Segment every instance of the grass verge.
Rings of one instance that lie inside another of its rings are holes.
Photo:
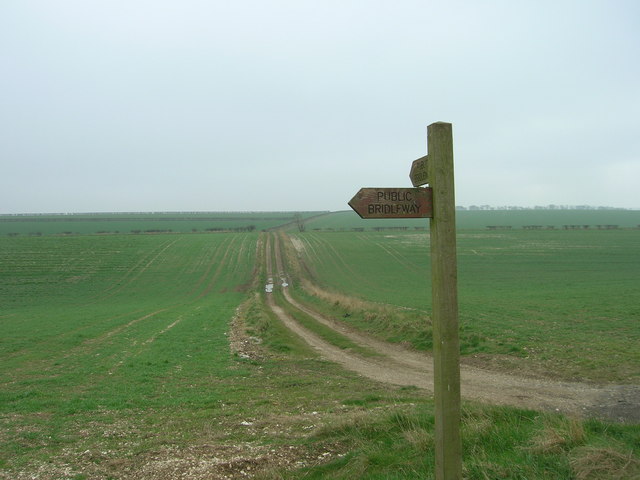
[[[585,480],[608,479],[636,479],[640,473],[638,454],[639,429],[632,426],[616,426],[594,421],[581,422],[560,416],[502,407],[488,407],[467,404],[463,411],[462,425],[463,443],[463,474],[465,479],[475,480],[496,479],[576,479]],[[258,478],[270,479],[398,479],[433,478],[434,464],[434,418],[430,403],[417,406],[408,405],[398,406],[392,410],[368,410],[319,428],[308,440],[318,453],[338,444],[344,452],[328,462],[291,471],[270,472]]]

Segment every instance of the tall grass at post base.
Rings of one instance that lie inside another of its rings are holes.
[[[593,420],[582,421],[561,416],[511,408],[482,406],[468,403],[463,407],[462,424],[463,448],[463,477],[468,480],[576,480],[598,480],[603,479],[632,480],[640,478],[639,442],[640,430],[637,426],[611,425]],[[318,451],[334,448],[345,452],[333,461],[290,471],[269,472],[263,479],[323,479],[350,480],[355,478],[370,480],[394,479],[399,480],[432,479],[434,472],[434,419],[431,401],[418,406],[397,405],[393,411],[369,409],[326,425],[315,431],[308,441]]]

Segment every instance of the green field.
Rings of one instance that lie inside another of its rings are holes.
[[[117,213],[18,215],[0,215],[0,235],[26,235],[30,236],[51,235],[142,233],[174,232],[178,233],[193,232],[248,231],[260,231],[288,224],[295,221],[297,214],[304,218],[312,218],[327,212],[274,212],[270,213],[258,212],[193,212],[166,213],[150,212],[148,213]]]
[[[222,234],[213,236],[135,236],[1,239],[0,296],[2,300],[0,355],[2,359],[2,408],[4,412],[63,411],[70,413],[87,410],[163,406],[193,402],[204,404],[216,401],[215,388],[195,394],[193,388],[228,374],[229,359],[225,351],[227,322],[244,296],[251,280],[257,234]]]
[[[263,233],[226,233],[0,236],[0,479],[57,479],[176,478],[188,473],[195,478],[221,478],[226,474],[263,472],[255,478],[413,478],[433,470],[433,416],[431,400],[416,388],[392,387],[362,378],[322,359],[283,327],[264,305]],[[465,355],[487,362],[498,358],[501,368],[548,368],[555,376],[624,383],[638,383],[638,330],[637,281],[640,271],[640,233],[636,230],[602,231],[513,231],[505,232],[462,232],[459,237],[460,297]],[[630,478],[639,473],[640,427],[571,420],[559,415],[465,404],[462,418],[466,478]],[[323,307],[383,337],[428,349],[429,337],[423,322],[429,310],[427,232],[319,232],[295,233],[308,271],[323,288],[392,306],[359,313],[345,304],[325,303]],[[246,354],[230,348],[231,322],[236,318],[245,324],[255,351]],[[298,289],[296,293],[314,305],[322,302]]]
[[[640,306],[638,302],[638,281],[640,277],[640,230],[588,231],[537,231],[515,230],[503,232],[461,232],[458,237],[459,296],[463,355],[505,355],[503,361],[517,360],[541,373],[548,372],[568,379],[628,383],[638,383],[640,375]],[[417,310],[415,315],[374,316],[368,311],[350,311],[347,321],[394,341],[406,341],[418,348],[430,348],[430,337],[425,337],[423,325],[430,309],[430,256],[427,233],[408,232],[312,232],[294,235],[298,249],[316,283],[327,289],[379,303]],[[342,315],[338,305],[334,314]]]
[[[191,455],[228,456],[237,449],[239,455],[265,455],[272,451],[304,456],[294,434],[316,421],[310,411],[334,411],[346,383],[357,382],[363,395],[377,387],[314,357],[300,342],[276,326],[280,344],[286,347],[287,356],[260,365],[231,353],[229,346],[230,323],[241,303],[254,298],[258,233],[215,234],[4,237],[0,239],[0,479],[32,478],[36,474],[42,479],[130,478],[129,473],[164,467],[160,459],[177,457],[176,463]],[[250,321],[266,316],[254,299],[245,314]],[[328,398],[315,398],[319,389],[328,393]]]
[[[590,229],[597,229],[599,225],[614,225],[620,228],[640,228],[640,210],[531,210],[493,210],[479,211],[460,210],[456,211],[456,222],[458,230],[471,230],[485,229],[490,226],[497,227],[510,227],[514,229],[520,229],[524,226],[538,226],[544,229],[551,227],[564,230],[564,226],[583,226],[588,225]],[[371,230],[384,228],[389,229],[405,228],[411,230],[419,230],[428,229],[428,219],[361,219],[354,211],[341,211],[313,218],[307,224],[309,230],[332,230],[337,231],[359,229]]]
[[[64,214],[20,215],[0,215],[0,235],[26,236],[55,235],[175,232],[179,233],[233,231],[259,231],[281,227],[298,232],[297,216],[305,220],[305,228],[309,231],[331,231],[389,229],[428,230],[428,219],[385,219],[363,220],[352,211],[334,212],[164,212],[130,213]],[[544,229],[551,227],[562,230],[566,226],[587,226],[591,229],[598,229],[599,225],[612,225],[624,229],[640,227],[640,210],[499,210],[475,211],[456,211],[458,230],[485,229],[490,226],[494,227],[520,229],[524,226],[537,226]]]

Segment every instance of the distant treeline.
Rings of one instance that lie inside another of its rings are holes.
[[[249,226],[234,227],[230,228],[214,227],[203,229],[203,232],[211,233],[248,232],[252,232],[256,230],[256,225],[247,225]],[[128,233],[135,234],[147,234],[170,233],[174,233],[174,229],[133,229]],[[100,235],[119,234],[123,232],[117,230],[113,231],[103,230],[95,231],[95,234]],[[52,235],[66,236],[75,235],[80,235],[80,232],[64,231]],[[37,231],[35,232],[31,232],[25,233],[25,235],[32,236],[42,236],[44,232]],[[8,232],[7,236],[12,237],[16,237],[21,234],[18,232]],[[199,231],[194,227],[191,232],[196,233]]]
[[[198,212],[148,213],[78,214],[24,214],[0,215],[0,235],[11,234],[11,236],[24,235],[35,235],[39,232],[43,235],[68,235],[70,231],[75,234],[116,233],[148,233],[231,232],[246,232],[266,230],[272,228],[283,228],[299,218],[302,223],[308,218],[315,217],[324,212],[246,212]]]
[[[341,228],[333,228],[329,227],[323,228],[313,228],[312,230],[317,232],[321,231],[325,231],[329,232],[334,231],[348,231],[363,232],[369,230],[378,232],[385,231],[406,231],[411,230],[422,231],[426,231],[428,227],[422,226],[416,226],[412,227],[404,226],[378,226],[376,227],[372,227],[367,229],[363,227]]]
[[[546,226],[540,225],[524,225],[520,227],[515,227],[511,225],[488,225],[485,229],[492,230],[511,230],[515,228],[521,228],[525,230],[554,230],[558,229],[569,230],[588,230],[592,229],[603,230],[617,230],[621,228],[619,225],[563,225],[560,228],[553,225]],[[343,232],[348,231],[357,232],[374,231],[378,232],[387,231],[407,231],[411,230],[418,231],[426,231],[427,227],[406,227],[408,226],[390,227],[375,227],[367,228],[363,227],[341,228],[333,228],[329,227],[323,228],[313,228],[313,232]],[[630,228],[640,229],[640,224],[635,227]]]
[[[1,215],[0,220],[4,222],[31,222],[35,221],[40,222],[119,222],[126,221],[130,222],[149,221],[156,222],[179,221],[253,221],[264,221],[266,217],[190,217],[186,216],[172,217],[161,216],[155,217],[133,217],[123,216],[113,217],[99,216],[93,217],[85,216],[65,215],[61,214],[53,216],[45,215],[28,215],[17,214],[13,215]],[[293,217],[289,216],[287,217],[268,217],[268,221],[290,221]]]
[[[567,205],[557,205],[551,204],[544,206],[523,207],[521,206],[498,206],[496,207],[488,205],[472,205],[468,207],[462,206],[456,206],[456,210],[469,211],[484,211],[517,210],[634,210],[632,209],[604,206],[599,206],[579,205],[575,206]]]
[[[556,226],[552,225],[545,226],[541,225],[523,225],[522,228],[526,230],[552,230],[556,229]],[[590,225],[583,225],[580,224],[576,225],[562,225],[562,229],[567,230],[588,230],[593,227]],[[492,230],[509,230],[514,227],[510,225],[491,225],[486,227],[487,229]],[[613,230],[621,228],[619,225],[612,225],[608,224],[606,225],[595,225],[594,227],[599,230]],[[640,224],[636,228],[640,228]]]

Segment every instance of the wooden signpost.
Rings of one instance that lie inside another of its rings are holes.
[[[410,178],[414,187],[429,183],[429,188],[362,188],[348,204],[363,218],[430,218],[430,234],[434,377],[436,480],[462,480],[460,421],[461,417],[457,283],[457,274],[452,127],[451,123],[437,122],[427,126],[427,143],[428,155],[412,162]]]

